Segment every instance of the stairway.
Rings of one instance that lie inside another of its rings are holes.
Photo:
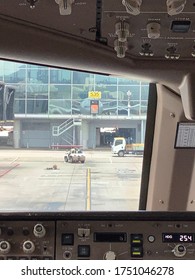
[[[53,145],[59,145],[61,144],[66,145],[70,145],[70,146],[75,144],[74,135],[74,130],[70,129],[76,126],[81,126],[81,119],[69,119],[67,120],[58,126],[53,126],[52,129]]]
[[[52,129],[52,136],[59,136],[65,132],[67,131],[74,126],[81,126],[81,120],[79,119],[69,119],[67,120],[58,126],[53,126]]]

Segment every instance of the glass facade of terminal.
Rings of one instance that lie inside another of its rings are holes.
[[[15,86],[16,90],[15,93],[14,114],[34,114],[56,115],[91,115],[90,106],[92,98],[90,93],[98,93],[95,99],[98,100],[98,115],[123,116],[142,116],[146,115],[148,99],[148,83],[132,80],[118,78],[109,76],[93,74],[84,72],[74,71],[20,63],[4,61],[0,61],[0,81],[4,82],[5,84]]]

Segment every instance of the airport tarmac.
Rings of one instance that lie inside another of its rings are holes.
[[[65,163],[63,160],[65,152],[54,150],[0,150],[0,211],[39,211],[43,212],[58,211],[131,211],[138,210],[142,165],[142,156],[133,156],[131,155],[123,157],[112,156],[111,151],[107,150],[97,150],[85,151],[86,161],[84,164],[78,163]],[[52,168],[56,165],[57,169]]]

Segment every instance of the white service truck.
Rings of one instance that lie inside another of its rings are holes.
[[[126,139],[123,137],[115,137],[113,143],[111,147],[112,151],[112,154],[119,155],[117,156],[122,157],[126,154],[143,155],[144,149],[144,144],[142,143],[136,143],[128,144],[126,143]]]

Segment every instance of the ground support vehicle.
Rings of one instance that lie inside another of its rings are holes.
[[[112,147],[112,154],[115,155],[119,155],[117,156],[122,157],[126,154],[141,155],[143,155],[144,149],[144,144],[142,143],[133,143],[129,144],[127,143],[125,138],[123,137],[115,137],[114,140]]]
[[[64,157],[64,162],[76,163],[81,162],[79,163],[84,163],[85,161],[85,155],[83,151],[79,149],[71,149]]]

